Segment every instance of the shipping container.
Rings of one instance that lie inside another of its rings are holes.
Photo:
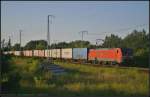
[[[51,50],[45,50],[45,57],[49,57],[53,55],[51,55]]]
[[[61,49],[52,49],[51,51],[52,55],[52,58],[61,58]]]
[[[88,56],[88,49],[86,48],[73,48],[73,59],[86,60],[87,60]]]
[[[23,51],[23,56],[27,56],[27,51]]]
[[[38,50],[33,50],[33,54],[35,57],[38,56]]]
[[[19,51],[15,51],[14,50],[14,55],[19,56],[21,55],[21,52]],[[12,54],[13,52],[11,51],[10,53]]]
[[[38,56],[40,57],[44,57],[45,54],[44,50],[38,50]]]
[[[50,50],[45,50],[45,57],[48,57],[49,55]]]
[[[26,51],[24,49],[23,54],[23,56],[26,56]]]
[[[67,59],[72,59],[72,48],[68,48],[64,49],[61,49],[61,53],[62,57],[60,58]]]
[[[33,56],[33,50],[29,50],[29,56]]]
[[[32,56],[33,53],[32,50],[25,50],[24,52],[23,50],[23,55],[26,56]]]

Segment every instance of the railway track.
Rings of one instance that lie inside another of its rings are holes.
[[[59,65],[47,63],[42,63],[41,66],[42,69],[48,71],[52,72],[54,75],[58,75],[65,74],[66,73],[65,69],[59,66]]]
[[[148,73],[150,73],[150,69],[148,68],[132,67],[127,66],[129,65],[124,65],[124,66],[116,64],[112,65],[108,65],[96,64],[87,63],[75,62],[66,62],[68,63],[79,64],[92,66],[97,67],[102,67],[113,68],[126,69],[135,69],[135,68],[141,72]]]

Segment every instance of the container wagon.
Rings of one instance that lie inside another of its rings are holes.
[[[51,51],[52,55],[52,58],[56,59],[56,58],[60,59],[61,57],[61,49],[52,49],[52,53]]]
[[[64,48],[66,49],[61,49],[61,58],[67,60],[72,60],[72,48]]]
[[[33,55],[33,51],[31,50],[27,50],[23,51],[23,56],[27,56],[32,57]]]
[[[76,61],[87,61],[88,59],[88,48],[73,48],[73,60]]]

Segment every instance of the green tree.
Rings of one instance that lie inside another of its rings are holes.
[[[8,46],[7,46],[10,51],[11,49],[11,39],[9,38],[8,42]]]
[[[147,35],[145,30],[143,28],[143,31],[139,31],[139,32],[136,30],[135,30],[130,34],[125,37],[123,41],[124,47],[131,48],[136,52],[137,51],[139,50],[137,49],[146,49],[148,47],[149,43],[148,35]]]
[[[18,50],[16,51],[20,50],[20,45],[21,44],[17,43],[12,47],[12,50]]]
[[[36,45],[36,49],[46,49],[47,47],[47,42],[44,40],[40,40],[35,42],[38,43]]]
[[[29,41],[25,46],[24,49],[30,50],[35,49],[46,49],[47,47],[47,42],[44,40],[37,40],[33,41]]]
[[[116,35],[112,34],[110,35],[112,36],[106,36],[103,44],[102,45],[103,47],[108,48],[122,47],[123,46],[122,43],[122,39]]]
[[[132,48],[134,52],[134,60],[136,65],[144,67],[148,67],[149,59],[149,33],[148,35],[144,29],[141,31],[134,30],[131,34],[130,34],[125,37],[123,41],[124,46],[128,48]]]
[[[77,41],[73,41],[69,43],[69,47],[76,48],[86,48],[90,47],[90,43],[91,42],[87,41],[75,40]]]
[[[56,44],[56,47],[59,48],[68,48],[69,46],[68,47],[69,44],[65,42],[60,42]]]

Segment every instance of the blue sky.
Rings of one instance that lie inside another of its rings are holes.
[[[84,40],[87,40],[91,42],[91,43],[95,43],[95,39],[99,38],[104,39],[106,35],[110,35],[111,33],[116,34],[121,37],[125,36],[134,29],[138,25],[147,24],[147,26],[136,28],[138,30],[144,29],[148,30],[149,24],[149,2],[147,1],[105,1],[107,2],[101,1],[2,1],[1,4],[1,31],[2,39],[6,38],[6,41],[8,41],[8,37],[11,36],[13,44],[19,42],[19,30],[21,29],[23,30],[22,35],[22,44],[24,45],[31,40],[47,39],[47,14],[54,15],[55,17],[51,26],[51,41],[57,40],[60,41],[65,41],[67,42],[81,39],[81,35],[77,32],[83,31],[81,30],[86,30],[90,33],[98,33],[101,35],[92,35],[90,34],[84,36]],[[134,28],[126,31],[118,31],[119,29],[123,29],[126,28]],[[106,32],[108,33],[103,33]]]

